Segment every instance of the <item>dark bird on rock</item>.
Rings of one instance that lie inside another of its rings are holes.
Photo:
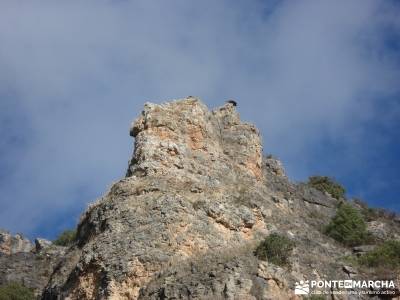
[[[233,100],[229,100],[225,102],[228,103],[229,103],[233,105],[233,106],[237,106],[237,102]]]

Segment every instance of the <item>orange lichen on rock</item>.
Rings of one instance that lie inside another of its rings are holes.
[[[158,137],[161,140],[173,140],[177,138],[175,133],[170,129],[168,127],[164,127],[162,126],[160,127],[153,127],[148,129],[148,133],[151,135]]]
[[[262,176],[262,173],[261,164],[257,159],[257,158],[252,157],[254,158],[249,158],[245,163],[245,165],[246,169],[250,171],[254,176],[257,180],[261,180]]]
[[[189,148],[193,150],[198,150],[204,148],[204,144],[205,138],[202,127],[193,125],[188,125],[187,131]]]
[[[70,300],[81,299],[97,299],[100,285],[101,281],[101,274],[97,267],[90,266],[88,270],[83,273],[79,276],[75,286],[69,295],[66,299],[72,299]]]

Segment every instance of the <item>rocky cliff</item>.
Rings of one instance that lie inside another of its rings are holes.
[[[74,299],[99,299],[204,298],[253,299],[267,297],[271,295],[285,299],[292,296],[291,284],[307,276],[324,276],[326,272],[341,272],[342,266],[330,258],[346,250],[329,246],[324,236],[304,222],[301,212],[307,213],[314,210],[327,219],[333,212],[337,200],[325,195],[310,195],[290,184],[277,163],[263,160],[260,134],[253,125],[241,122],[234,105],[228,103],[212,111],[196,98],[188,98],[159,105],[147,103],[140,117],[132,125],[130,133],[135,139],[134,152],[125,178],[114,184],[108,193],[86,211],[78,227],[78,245],[69,251],[63,265],[54,273],[43,297],[45,299],[69,298]],[[273,231],[280,231],[298,240],[304,240],[305,249],[299,249],[291,273],[279,268],[257,260],[252,253],[257,242]],[[315,262],[316,254],[322,258]]]
[[[56,246],[49,241],[42,239],[36,239],[34,244],[20,234],[14,236],[5,230],[0,230],[0,286],[4,284],[16,282],[34,290],[35,294],[40,296],[49,279],[55,267],[59,262],[65,253],[65,247]]]
[[[340,244],[323,234],[321,229],[335,214],[338,203],[343,202],[304,184],[295,184],[289,181],[280,162],[272,157],[263,157],[260,133],[253,125],[241,122],[235,106],[230,102],[211,111],[197,98],[190,97],[158,105],[147,103],[142,113],[131,126],[130,133],[135,139],[134,151],[124,178],[114,184],[105,196],[89,206],[79,222],[76,243],[68,249],[61,262],[57,264],[42,295],[42,299],[293,299],[302,298],[293,294],[295,282],[309,279],[343,279],[368,276],[363,271],[348,266],[345,257],[354,251]],[[254,251],[258,244],[271,233],[278,233],[296,243],[288,266],[279,266],[256,257]],[[396,236],[397,228],[392,233]]]

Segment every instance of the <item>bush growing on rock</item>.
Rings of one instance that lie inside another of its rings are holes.
[[[325,176],[310,176],[307,184],[322,192],[326,192],[330,194],[333,197],[337,199],[344,198],[345,192],[345,188],[340,184],[333,179],[329,177]]]
[[[389,240],[384,242],[373,250],[363,255],[358,258],[359,263],[368,267],[378,267],[392,269],[400,268],[400,241],[394,240]]]
[[[295,246],[294,242],[285,236],[280,235],[276,233],[272,233],[272,234],[268,236],[265,240],[261,242],[255,251],[255,255],[260,259],[269,261],[277,265],[284,266],[289,265],[289,258],[291,253]]]
[[[75,241],[76,237],[76,230],[65,230],[54,240],[53,244],[61,246],[68,246],[72,244]]]
[[[339,207],[335,215],[325,229],[325,233],[329,236],[342,243],[347,246],[355,246],[361,244],[366,241],[369,236],[367,230],[367,226],[360,212],[349,204],[343,202]]]
[[[0,286],[0,300],[31,300],[36,299],[32,290],[20,284],[16,283],[10,283]]]

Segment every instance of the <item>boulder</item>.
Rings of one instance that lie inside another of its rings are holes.
[[[39,252],[51,246],[52,244],[52,242],[48,240],[41,238],[36,238],[35,241],[35,248],[36,252]]]

